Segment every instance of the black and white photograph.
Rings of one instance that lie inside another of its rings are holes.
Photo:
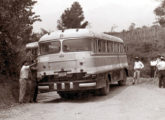
[[[0,120],[165,120],[165,0],[0,0]]]

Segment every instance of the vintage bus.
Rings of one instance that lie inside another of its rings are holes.
[[[126,79],[128,75],[128,66],[126,52],[124,43],[122,39],[107,34],[94,32],[87,29],[67,29],[69,30],[59,31],[44,35],[38,42],[38,53],[37,62],[38,60],[37,69],[37,78],[39,82],[39,87],[47,87],[51,91],[56,91],[60,96],[64,98],[80,91],[90,90],[94,90],[98,91],[102,95],[107,95],[109,92],[109,88],[111,83],[118,82],[119,85],[126,85]]]

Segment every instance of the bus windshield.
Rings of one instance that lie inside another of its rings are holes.
[[[50,54],[55,53],[59,53],[61,48],[60,46],[61,46],[59,41],[50,41],[52,42],[47,42],[41,43],[39,44],[40,48],[40,51],[41,55]]]
[[[66,52],[72,52],[87,51],[91,51],[91,40],[86,38],[78,38],[80,39],[76,39],[64,40],[63,43],[63,51]]]

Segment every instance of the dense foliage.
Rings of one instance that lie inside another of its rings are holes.
[[[33,35],[32,34],[32,28],[33,30],[32,24],[37,21],[40,20],[38,15],[37,17],[33,11],[32,12],[33,7],[32,6],[37,2],[33,0],[0,0],[0,47],[0,75],[8,76],[12,77],[13,76],[18,75],[18,69],[21,63],[25,58],[25,54],[24,50],[25,46],[23,46],[35,36]]]
[[[74,2],[71,7],[72,8],[67,8],[61,16],[60,20],[57,21],[58,24],[57,27],[60,31],[62,29],[77,28],[84,28],[88,25],[88,21],[83,22],[84,20],[83,10],[82,9],[79,3],[78,2]]]
[[[157,16],[157,20],[161,26],[165,27],[165,0],[162,0],[160,6],[157,7],[154,11]]]
[[[117,36],[123,39],[128,49],[127,53],[128,55],[129,64],[130,68],[130,72],[133,68],[133,64],[134,58],[135,56],[139,56],[141,59],[145,64],[145,68],[143,74],[144,75],[150,74],[149,73],[150,68],[149,65],[149,61],[150,61],[152,57],[156,57],[160,54],[165,55],[164,51],[165,47],[165,40],[164,42],[165,34],[165,29],[158,25],[154,25],[149,27],[145,26],[144,26],[140,28],[136,28],[128,30],[124,30],[121,32],[112,32],[106,33],[112,35]]]

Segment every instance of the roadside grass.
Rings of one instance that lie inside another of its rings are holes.
[[[18,94],[18,85],[16,81],[6,80],[6,78],[1,76],[0,81],[1,81],[0,84],[0,91],[1,89],[0,94],[0,110],[3,109],[8,108],[16,104],[17,104]]]

